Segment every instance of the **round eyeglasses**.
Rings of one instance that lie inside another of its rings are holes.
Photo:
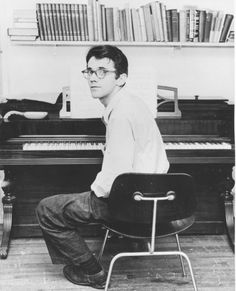
[[[102,68],[100,68],[96,70],[88,69],[83,70],[82,73],[84,77],[84,78],[88,79],[92,77],[92,76],[94,72],[96,76],[100,79],[101,79],[105,78],[106,74],[110,72],[116,72],[116,70],[109,70]]]

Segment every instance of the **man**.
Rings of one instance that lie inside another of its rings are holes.
[[[86,57],[87,67],[82,73],[88,82],[93,98],[98,99],[105,107],[103,118],[106,128],[106,142],[102,167],[91,187],[90,191],[78,194],[57,195],[43,199],[38,205],[36,213],[53,263],[65,263],[66,265],[63,270],[65,277],[70,281],[78,285],[91,286],[98,289],[105,288],[106,275],[102,267],[89,249],[79,232],[79,225],[91,222],[109,220],[110,215],[107,205],[107,200],[113,181],[119,174],[127,172],[167,173],[169,165],[161,136],[155,121],[144,102],[140,99],[129,94],[124,88],[128,74],[128,61],[123,52],[116,47],[108,45],[91,47]]]

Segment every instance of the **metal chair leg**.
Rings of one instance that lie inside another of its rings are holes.
[[[105,235],[102,246],[99,253],[98,258],[97,259],[99,263],[103,254],[106,243],[108,237],[109,231],[109,229],[107,229]]]
[[[180,260],[183,274],[184,278],[186,275],[185,268],[184,267],[184,263],[181,255],[179,256]],[[178,234],[175,234],[176,242],[177,242],[178,250],[181,252],[182,251],[180,245]]]
[[[152,252],[154,253],[146,252],[142,252],[124,253],[120,253],[113,257],[113,258],[110,264],[106,282],[105,291],[107,291],[109,286],[113,266],[116,260],[122,257],[143,256],[171,256],[175,255],[180,256],[185,258],[189,267],[190,272],[193,285],[195,291],[198,291],[195,279],[192,268],[191,263],[188,257],[184,252],[180,251],[164,251],[162,252]]]

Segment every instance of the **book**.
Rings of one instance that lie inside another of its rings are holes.
[[[160,23],[159,19],[160,15],[160,11],[158,2],[152,2],[149,4],[150,6],[151,20],[153,33],[153,37],[155,41],[161,41],[160,31],[161,27],[159,25]],[[159,11],[159,15],[158,13]]]
[[[145,41],[143,42],[147,41],[147,36],[146,32],[145,23],[143,11],[143,9],[139,8],[138,11],[140,19],[141,29],[142,41]]]
[[[174,42],[178,42],[179,40],[179,11],[178,13],[177,9],[171,9],[171,18],[172,34],[172,39],[173,37],[172,41]]]
[[[222,11],[218,11],[216,19],[214,34],[213,38],[213,42],[219,42],[220,38],[220,36],[223,26],[224,13]]]
[[[109,41],[114,41],[114,27],[113,12],[113,8],[111,7],[107,7],[105,8],[106,18],[106,28],[107,34],[106,39]]]
[[[102,30],[102,38],[105,42],[106,38],[106,20],[105,9],[105,5],[103,4],[101,4],[101,14]]]
[[[31,22],[22,22],[24,21],[20,22],[16,21],[17,22],[13,22],[13,27],[20,28],[36,28],[38,27],[38,23],[37,21]]]
[[[134,41],[136,41],[140,42],[142,40],[141,37],[141,32],[139,19],[137,10],[135,8],[131,8],[132,27],[133,29]]]
[[[55,12],[57,20],[58,32],[58,40],[62,41],[64,40],[63,35],[62,21],[62,17],[60,9],[60,4],[55,4]]]
[[[79,18],[79,23],[80,31],[81,41],[85,41],[86,39],[86,33],[85,28],[84,17],[83,4],[77,4],[77,11]],[[89,31],[88,32],[89,34]]]
[[[118,7],[113,7],[113,17],[114,33],[114,41],[120,41],[121,39],[120,25],[119,20],[119,11]]]
[[[195,8],[194,23],[194,29],[193,42],[198,42],[199,40],[199,26],[200,14],[200,10],[196,9]]]
[[[222,31],[220,37],[219,42],[225,42],[226,40],[227,35],[229,30],[234,17],[234,15],[230,14],[226,14],[224,19]]]
[[[98,18],[97,3],[96,4],[97,0],[93,0],[93,17],[94,29],[94,33],[95,41],[96,41],[100,40],[97,38],[99,38],[98,33]]]
[[[218,15],[218,11],[213,11],[212,14],[213,15],[212,18],[211,26],[210,31],[209,42],[213,42],[214,41],[214,37],[216,25]]]
[[[131,17],[129,5],[129,3],[126,3],[125,6],[126,19],[127,29],[128,41],[132,41],[134,40],[132,28]]]
[[[156,2],[157,19],[158,22],[159,32],[160,41],[164,41],[164,33],[163,22],[162,11],[162,7],[160,2]]]
[[[88,0],[87,9],[88,25],[88,29],[89,39],[90,41],[94,41],[95,38],[94,33],[94,25],[93,8],[93,0]]]
[[[234,27],[234,18],[231,23],[230,30],[229,28],[228,34],[226,38],[226,42],[234,42],[234,30],[235,32]]]
[[[56,4],[54,3],[53,3],[49,6],[51,7],[52,15],[52,21],[54,29],[54,40],[60,40],[59,32],[58,19],[58,15],[57,15],[58,13],[56,8]]]
[[[102,3],[101,5],[99,1],[96,1],[97,9],[98,26],[98,40],[101,41],[103,40],[103,34],[102,19],[103,21],[102,16]]]
[[[162,3],[160,3],[161,7],[161,13],[162,21],[163,33],[164,41],[168,41],[167,31],[167,27],[166,14],[166,5],[165,5]]]
[[[67,15],[66,4],[59,4],[60,6],[60,10],[62,25],[63,37],[62,37],[64,41],[70,40],[69,39],[69,33],[68,29],[69,31],[67,20]]]
[[[68,39],[69,41],[73,41],[73,33],[72,20],[71,5],[73,4],[66,4],[67,21],[68,25],[68,37],[69,35]]]
[[[8,28],[8,30],[7,31],[9,36],[14,35],[19,35],[17,36],[23,35],[21,36],[25,35],[36,36],[40,35],[38,33],[38,28],[19,28],[11,27],[13,28]]]
[[[39,34],[40,40],[44,41],[45,39],[46,41],[45,34],[46,34],[45,31],[46,27],[45,29],[45,24],[43,20],[43,13],[41,9],[41,5],[42,4],[38,3],[36,5],[36,13],[38,25]],[[20,22],[15,22],[19,24]],[[25,22],[23,22],[21,23],[25,24]],[[33,22],[28,22],[31,23]]]
[[[186,10],[180,10],[179,13],[179,34],[180,42],[186,42]]]
[[[33,35],[11,35],[9,36],[11,41],[35,41],[37,38],[37,36]]]
[[[126,15],[126,11],[127,10],[123,9],[121,11],[123,26],[124,30],[123,33],[124,37],[124,41],[128,41],[128,30],[127,32],[128,27]]]
[[[200,10],[199,21],[199,33],[198,40],[199,42],[203,42],[204,40],[205,27],[206,19],[206,11],[204,10]]]
[[[173,41],[172,32],[171,17],[171,11],[172,10],[168,9],[166,11],[166,15],[167,31],[167,38],[169,42],[172,42]]]
[[[85,41],[88,41],[89,40],[88,27],[87,11],[87,6],[86,4],[82,4],[83,18],[84,27],[85,33]]]
[[[146,27],[147,41],[149,42],[153,42],[154,40],[153,28],[152,26],[150,10],[149,5],[145,5],[141,7],[143,10],[145,23]]]
[[[204,34],[204,42],[209,42],[210,36],[211,22],[212,24],[213,13],[211,12],[207,12],[206,15],[205,27]]]

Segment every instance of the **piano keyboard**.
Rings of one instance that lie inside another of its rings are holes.
[[[61,150],[59,151],[78,150],[103,150],[104,146],[104,142],[82,142],[80,141],[76,142],[29,142],[23,143],[23,151],[54,151]],[[232,145],[228,142],[165,142],[165,149],[168,150],[225,150],[232,149]]]

